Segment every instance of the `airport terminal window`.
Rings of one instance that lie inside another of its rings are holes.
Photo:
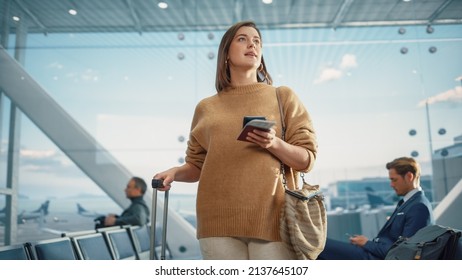
[[[427,34],[423,26],[407,27],[407,32],[402,35],[396,27],[349,28],[336,30],[320,29],[264,30],[265,58],[276,85],[288,85],[294,88],[313,115],[321,147],[318,163],[312,174],[313,179],[324,183],[345,178],[378,177],[386,176],[382,164],[394,156],[417,154],[417,158],[422,160],[426,173],[431,173],[427,116],[431,122],[432,150],[453,144],[453,139],[461,133],[457,119],[461,114],[460,105],[451,99],[442,100],[444,93],[457,90],[459,65],[454,58],[461,55],[456,51],[462,42],[454,40],[460,26],[438,26],[433,34]],[[131,168],[149,176],[151,171],[174,163],[183,156],[185,144],[177,139],[187,137],[190,120],[196,101],[214,93],[215,52],[221,32],[165,32],[148,34],[59,34],[51,36],[30,35],[26,68],[48,91],[55,100],[117,157],[121,159]],[[167,137],[157,137],[150,127],[169,132]],[[141,139],[128,141],[132,133],[139,134]],[[432,102],[426,111],[425,100]],[[437,133],[438,129],[445,129],[445,134]],[[409,134],[410,129],[416,131],[415,135]]]
[[[421,162],[426,179],[424,188],[430,191],[434,203],[438,203],[462,176],[461,172],[450,168],[447,161],[460,162],[461,154],[455,147],[460,146],[462,136],[461,69],[462,54],[461,25],[438,25],[430,35],[424,26],[406,26],[404,34],[400,27],[359,27],[332,29],[323,28],[277,29],[263,29],[264,56],[276,86],[285,85],[293,88],[311,113],[319,142],[319,152],[315,169],[306,177],[309,181],[321,184],[332,196],[338,195],[345,198],[335,200],[336,206],[348,208],[347,203],[357,198],[360,204],[370,178],[379,178],[378,192],[389,193],[385,163],[398,156],[413,156]],[[128,33],[48,34],[29,34],[24,67],[58,104],[133,174],[149,179],[153,172],[183,162],[191,118],[196,104],[202,98],[215,94],[214,86],[217,50],[222,30],[191,32]],[[105,194],[36,127],[34,121],[22,116],[19,195],[42,193],[52,201],[57,198]],[[1,166],[3,183],[8,138],[7,124],[7,106],[3,105]],[[195,185],[178,184],[178,194],[194,194]],[[121,211],[117,205],[109,200],[105,210]],[[434,182],[446,188],[441,193],[432,189]],[[337,194],[327,188],[337,183]],[[355,197],[354,191],[363,193]],[[28,204],[20,201],[22,207]]]

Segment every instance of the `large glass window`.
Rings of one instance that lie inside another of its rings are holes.
[[[346,181],[360,181],[366,178],[387,178],[386,162],[401,156],[413,156],[422,164],[424,176],[435,176],[432,160],[438,160],[446,148],[446,158],[460,158],[461,154],[452,148],[460,145],[462,112],[462,29],[460,25],[436,25],[430,33],[424,25],[406,26],[330,28],[262,29],[264,57],[275,86],[285,85],[294,89],[310,113],[318,136],[319,152],[314,170],[305,177],[311,182],[319,184],[334,198],[337,193],[328,187]],[[130,172],[149,181],[156,172],[183,163],[191,119],[195,106],[202,98],[215,94],[215,75],[217,51],[223,29],[207,31],[123,33],[88,33],[28,34],[24,68],[52,98]],[[88,207],[103,212],[121,212],[120,208],[65,155],[25,114],[21,120],[19,194],[19,212],[33,210],[46,200],[51,200],[50,209],[58,206],[70,213],[76,212],[76,203],[87,200]],[[2,182],[6,181],[5,168],[7,160],[9,101],[3,103],[1,170]],[[446,183],[446,194],[462,176],[461,170],[448,174],[439,167],[438,174]],[[339,192],[345,199],[336,201],[336,206],[352,199],[346,196],[360,186],[346,183]],[[196,184],[176,184],[176,194],[195,194]],[[56,225],[66,217],[55,213],[52,217]],[[101,197],[102,203],[88,201],[89,197]],[[436,205],[445,195],[432,196]],[[383,179],[380,191],[386,195]],[[188,202],[187,207],[194,211],[194,204]],[[0,198],[0,210],[4,207],[4,200]],[[10,46],[16,37],[10,35]],[[436,186],[427,186],[433,193]],[[183,206],[175,204],[177,210]]]

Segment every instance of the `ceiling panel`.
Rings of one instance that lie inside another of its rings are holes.
[[[273,0],[272,4],[265,4],[260,0],[165,0],[169,6],[164,10],[159,8],[155,0],[0,0],[0,22],[10,33],[15,32],[18,23],[12,17],[17,16],[27,23],[31,33],[86,32],[129,32],[180,31],[221,30],[240,20],[254,20],[261,29],[272,28],[323,27],[339,28],[353,26],[416,25],[439,24],[462,24],[462,0],[413,0],[406,2],[402,0]],[[79,12],[74,17],[67,12],[71,7]]]

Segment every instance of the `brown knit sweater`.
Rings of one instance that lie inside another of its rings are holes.
[[[262,82],[228,89],[210,97],[204,99],[197,105],[192,122],[187,152],[186,161],[201,169],[197,199],[197,237],[246,237],[272,241],[280,241],[279,226],[279,215],[284,199],[279,160],[266,150],[255,144],[236,140],[242,128],[244,116],[264,116],[269,120],[277,121],[276,136],[281,137],[281,124],[275,88]],[[286,87],[280,87],[279,92],[285,113],[286,133],[286,142],[303,147],[310,153],[311,162],[303,171],[308,172],[313,166],[317,150],[316,138],[309,114],[294,92]],[[286,167],[288,184],[293,187],[298,180],[296,172],[291,173],[290,169]]]

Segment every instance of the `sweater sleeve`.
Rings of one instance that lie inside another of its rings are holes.
[[[307,172],[313,168],[317,153],[317,140],[311,117],[307,110],[296,94],[289,88],[284,86],[280,87],[281,101],[283,103],[284,117],[284,121],[286,125],[286,134],[285,141],[293,145],[305,148],[309,155],[310,161],[306,168],[298,171]]]
[[[188,146],[187,148],[185,161],[195,166],[199,169],[202,169],[205,159],[207,151],[204,147],[200,145],[200,140],[204,140],[204,135],[200,134],[205,130],[200,127],[204,126],[204,122],[203,117],[206,106],[204,100],[198,103],[195,109],[195,112],[192,120],[190,132],[190,136],[188,142]]]

